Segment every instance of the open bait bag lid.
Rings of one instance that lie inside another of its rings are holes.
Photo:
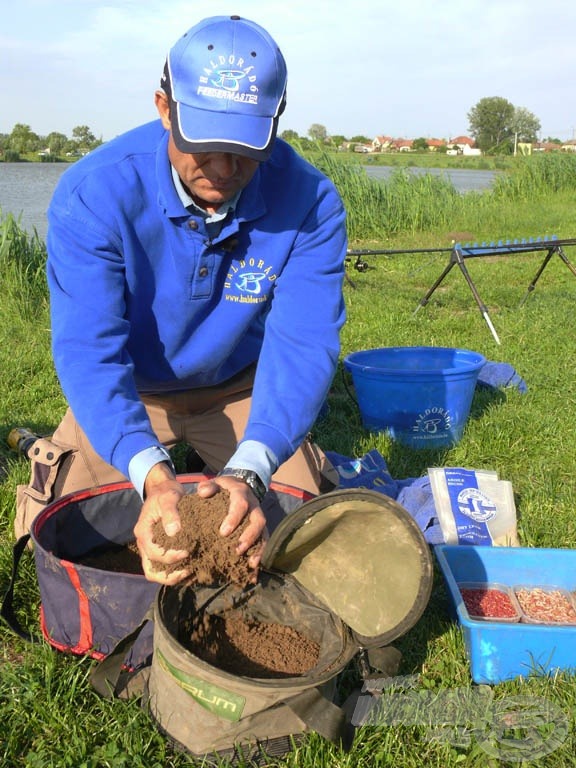
[[[358,647],[377,647],[385,645],[407,632],[420,618],[430,598],[433,572],[432,560],[429,548],[420,529],[409,513],[397,502],[381,493],[362,489],[351,489],[329,493],[316,497],[285,517],[271,535],[262,558],[261,567],[290,574],[304,587],[324,604],[348,626]]]

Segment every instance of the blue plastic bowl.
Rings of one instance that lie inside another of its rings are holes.
[[[453,445],[461,439],[468,418],[479,372],[487,360],[480,354],[469,350],[437,347],[386,347],[350,353],[344,360],[344,365],[351,375],[363,424],[368,430],[388,432],[392,438],[403,444],[416,448],[439,448]]]

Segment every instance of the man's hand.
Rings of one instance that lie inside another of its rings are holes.
[[[136,540],[140,553],[145,577],[149,580],[168,585],[176,584],[188,575],[188,571],[184,569],[174,571],[168,574],[163,570],[155,570],[152,561],[168,564],[173,564],[187,557],[188,553],[184,550],[165,550],[153,542],[153,525],[161,520],[167,536],[173,536],[180,531],[181,525],[177,506],[180,499],[185,493],[184,489],[174,476],[168,464],[162,462],[152,467],[146,478],[144,489],[145,493],[145,501],[134,529]]]
[[[145,576],[148,580],[172,586],[190,574],[185,568],[167,574],[164,570],[154,570],[154,561],[172,565],[186,558],[189,553],[184,550],[165,550],[153,542],[153,527],[160,520],[167,535],[174,536],[181,530],[181,524],[177,506],[185,491],[166,463],[159,463],[150,470],[145,482],[145,501],[134,530]],[[261,538],[261,544],[250,555],[248,566],[256,571],[258,567],[268,536],[265,517],[257,499],[248,485],[241,480],[226,476],[198,482],[197,493],[202,498],[208,498],[216,494],[221,487],[230,493],[229,511],[220,527],[219,533],[223,536],[229,535],[237,528],[247,515],[249,521],[239,540],[236,552],[241,556]]]
[[[223,536],[230,535],[248,514],[248,524],[240,537],[236,553],[242,555],[261,538],[261,542],[255,551],[251,553],[248,562],[250,568],[257,569],[268,537],[268,532],[266,528],[266,519],[257,499],[248,485],[240,479],[228,476],[219,476],[212,479],[199,482],[197,488],[198,495],[203,498],[208,498],[217,493],[219,488],[226,489],[230,495],[230,501],[228,513],[220,526],[219,532]]]

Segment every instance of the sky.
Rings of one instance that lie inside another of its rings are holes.
[[[331,0],[239,0],[205,3],[165,0],[5,0],[0,17],[0,133],[10,133],[16,123],[24,123],[42,137],[55,130],[71,137],[74,126],[87,125],[95,136],[105,141],[157,116],[153,100],[168,50],[187,29],[206,16],[237,14],[264,25],[279,45],[288,63],[287,106],[278,131],[290,129],[305,137],[313,123],[325,126],[328,135],[447,139],[469,134],[468,112],[483,98],[498,96],[532,112],[541,122],[540,138],[576,139],[576,43],[576,2],[569,0],[360,0],[336,3]]]

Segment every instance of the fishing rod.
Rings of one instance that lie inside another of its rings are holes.
[[[346,261],[351,261],[355,256],[354,268],[361,272],[367,271],[369,264],[363,257],[370,256],[384,255],[388,256],[406,254],[458,253],[463,257],[475,257],[513,253],[532,252],[542,250],[548,250],[555,251],[559,250],[564,246],[576,245],[576,239],[561,239],[554,236],[541,237],[518,240],[508,240],[504,241],[460,244],[454,242],[450,247],[438,248],[401,249],[348,249],[346,257]]]

